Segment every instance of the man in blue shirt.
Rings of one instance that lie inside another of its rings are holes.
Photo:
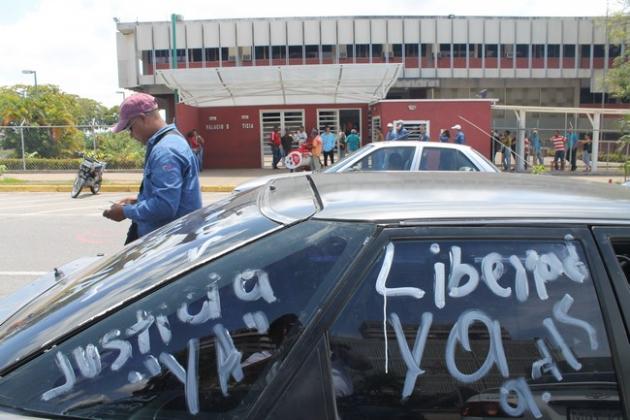
[[[322,147],[324,159],[324,167],[328,166],[328,157],[330,157],[331,164],[334,164],[334,152],[336,145],[336,138],[335,134],[331,131],[329,126],[325,126],[325,132],[320,135],[322,142]]]
[[[387,126],[388,131],[387,132],[385,136],[385,140],[387,141],[396,140],[396,135],[394,129],[393,123],[388,123]]]
[[[567,140],[567,159],[571,164],[571,171],[575,171],[577,168],[576,160],[578,143],[578,135],[574,132],[572,128],[569,128],[566,136]]]
[[[395,134],[395,140],[407,140],[409,136],[409,131],[404,128],[403,121],[399,120],[397,120],[395,126],[396,127]]]
[[[132,224],[125,243],[128,243],[182,216],[200,208],[202,204],[198,172],[198,162],[185,139],[177,130],[174,124],[167,125],[159,114],[157,100],[150,95],[141,93],[126,98],[121,105],[119,122],[112,130],[115,134],[128,129],[131,136],[146,146],[143,180],[137,197],[129,197],[119,201],[103,212],[103,216],[117,222],[131,218]]]
[[[534,155],[534,164],[536,164],[543,165],[544,163],[542,153],[542,145],[540,137],[537,129],[534,129],[532,133],[532,144]]]
[[[458,123],[450,128],[456,130],[455,141],[456,144],[465,144],[465,137],[461,127]]]

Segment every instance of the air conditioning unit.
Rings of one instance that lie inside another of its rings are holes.
[[[243,55],[242,58],[243,61],[251,61],[251,55],[246,54],[248,55]]]

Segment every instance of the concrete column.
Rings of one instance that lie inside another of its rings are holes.
[[[526,112],[523,110],[519,110],[518,119],[519,128],[518,133],[516,149],[516,157],[517,155],[516,164],[516,171],[520,172],[524,171],[524,143],[526,124]]]
[[[598,155],[600,135],[601,113],[595,112],[591,121],[593,126],[592,150],[591,165],[591,172],[597,172],[598,166]]]

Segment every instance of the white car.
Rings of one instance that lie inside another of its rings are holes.
[[[368,144],[329,167],[322,170],[323,173],[330,173],[360,171],[464,171],[487,172],[499,172],[495,165],[480,153],[469,146],[456,144],[446,143],[411,141],[385,141]],[[272,179],[304,175],[306,172],[296,172],[257,178],[238,185],[233,192],[243,192],[260,186]]]

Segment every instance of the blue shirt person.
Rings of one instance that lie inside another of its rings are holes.
[[[396,140],[396,132],[395,134],[393,123],[389,123],[387,124],[388,130],[385,136],[385,140],[387,141]]]
[[[538,164],[540,165],[544,164],[542,153],[542,143],[539,135],[538,130],[534,129],[531,136],[532,145],[534,156],[534,164]]]
[[[460,125],[458,124],[457,124],[450,128],[456,130],[455,141],[456,144],[465,144],[465,136]]]
[[[396,124],[395,136],[394,140],[407,140],[409,136],[409,131],[404,128],[403,123],[402,121],[397,121]]]
[[[129,231],[126,244],[182,216],[200,208],[202,204],[198,172],[198,162],[184,137],[179,133],[174,125],[167,125],[159,114],[156,99],[148,94],[135,94],[125,99],[121,105],[119,122],[111,131],[116,132],[129,130],[131,136],[147,146],[142,183],[138,197],[129,197],[119,201],[103,212],[103,216],[115,221],[121,221],[127,218],[132,220],[132,226]]]

